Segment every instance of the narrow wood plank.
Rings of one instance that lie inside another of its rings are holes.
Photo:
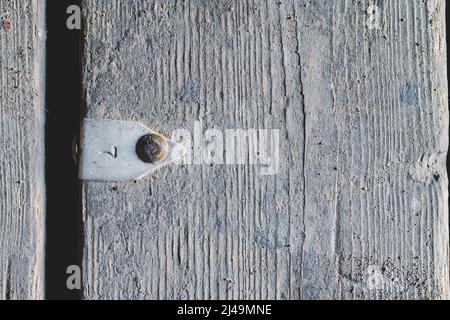
[[[83,186],[84,252],[84,295],[86,299],[434,299],[449,298],[447,178],[445,164],[448,130],[444,1],[389,1],[374,9],[369,1],[278,1],[272,0],[218,1],[127,1],[84,0],[85,42],[84,84],[86,96],[86,116],[92,118],[137,120],[168,136],[177,128],[193,132],[196,121],[201,121],[203,129],[278,129],[280,168],[274,175],[261,175],[259,166],[195,164],[168,168],[143,181],[122,183],[85,182]],[[374,26],[371,18],[379,9],[380,23]]]
[[[336,188],[336,237],[335,246],[338,262],[338,284],[334,295],[341,298],[400,299],[426,299],[449,298],[448,243],[448,222],[446,156],[448,144],[448,127],[444,1],[388,1],[378,8],[380,15],[379,28],[366,28],[369,16],[348,1],[334,3],[332,10],[334,36],[331,41],[333,92],[333,107],[336,117],[338,174]]]
[[[45,1],[21,0],[0,0],[0,191],[0,299],[42,299],[44,295],[44,234],[45,230],[44,201],[45,197],[44,176],[43,128],[44,122],[45,43],[44,16]]]

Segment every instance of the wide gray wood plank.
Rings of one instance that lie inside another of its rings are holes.
[[[175,129],[186,129],[193,133],[195,121],[202,121],[203,129],[279,129],[280,168],[275,175],[261,175],[260,167],[253,165],[186,165],[167,168],[142,181],[116,183],[84,182],[83,188],[84,256],[83,261],[84,297],[88,299],[428,299],[449,298],[447,176],[445,165],[448,127],[445,25],[445,1],[385,1],[379,4],[379,25],[368,24],[371,1],[218,0],[212,1],[191,1],[84,0],[83,7],[85,26],[84,77],[86,116],[90,118],[136,120],[169,137]]]
[[[44,23],[44,9],[45,1],[21,0],[0,0],[0,193],[0,299],[42,299],[44,292],[44,242],[45,222],[44,208],[45,198],[44,175],[44,158],[43,145],[45,62],[44,55],[45,36]]]

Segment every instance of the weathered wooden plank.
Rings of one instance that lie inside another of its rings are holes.
[[[83,85],[86,93],[86,116],[91,118],[136,120],[166,135],[180,128],[194,132],[194,123],[201,120],[203,129],[279,129],[279,168],[274,175],[261,175],[261,168],[255,165],[211,165],[206,163],[168,168],[143,181],[122,183],[85,182],[83,187],[84,253],[84,294],[86,299],[328,299],[432,299],[449,298],[447,178],[445,164],[448,131],[444,1],[388,1],[371,8],[371,1],[293,1],[257,0],[235,1],[111,1],[87,0],[83,3],[86,42]]]
[[[380,29],[362,30],[367,17],[349,3],[336,3],[333,7],[333,29],[343,31],[332,39],[332,73],[334,97],[333,106],[336,115],[338,171],[336,201],[337,234],[335,246],[338,257],[338,296],[346,298],[386,298],[429,299],[449,297],[447,184],[446,159],[448,130],[444,1],[388,1],[380,7]],[[368,279],[369,292],[364,281],[366,273],[371,273]]]
[[[43,265],[44,257],[44,201],[45,197],[44,178],[44,156],[43,147],[45,60],[44,1],[20,0],[0,0],[0,191],[0,299],[43,299],[44,273]]]

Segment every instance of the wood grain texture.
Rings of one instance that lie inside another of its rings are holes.
[[[172,166],[143,181],[120,183],[85,182],[83,188],[84,252],[84,295],[86,299],[430,299],[449,298],[447,176],[445,165],[448,127],[444,1],[379,1],[380,28],[368,28],[370,1],[217,0],[211,1],[127,1],[85,0],[83,6],[85,25],[84,83],[87,118],[136,120],[166,135],[179,127],[192,131],[195,121],[202,121],[203,128],[232,129],[266,128],[280,130],[280,169],[275,176],[262,176],[255,165],[200,165]]]
[[[44,201],[45,197],[43,153],[44,95],[45,64],[44,53],[45,37],[44,24],[44,1],[20,0],[0,0],[0,299],[42,299],[44,292],[44,270],[43,266],[44,256]]]

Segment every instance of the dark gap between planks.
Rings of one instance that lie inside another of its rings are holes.
[[[67,276],[66,271],[70,265],[77,265],[81,267],[81,254],[82,250],[81,225],[80,184],[77,175],[77,166],[72,156],[72,144],[74,137],[78,135],[80,124],[81,88],[81,36],[79,30],[68,30],[66,26],[67,8],[71,5],[81,5],[80,1],[57,0],[59,1],[47,1],[46,17],[47,27],[46,79],[46,124],[45,128],[46,160],[46,190],[47,194],[46,213],[46,244],[45,273],[46,299],[56,300],[81,299],[81,290],[69,290],[66,285]]]

